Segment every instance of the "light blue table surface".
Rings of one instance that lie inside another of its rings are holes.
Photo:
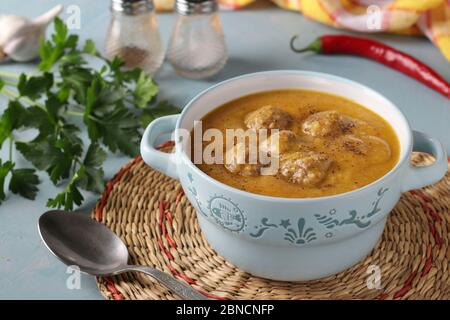
[[[282,10],[268,4],[236,12],[222,12],[221,16],[229,51],[229,62],[223,71],[213,79],[194,81],[178,77],[166,62],[156,77],[162,89],[160,96],[182,107],[200,91],[224,79],[250,72],[279,69],[299,69],[325,72],[349,78],[369,86],[382,93],[404,111],[413,128],[433,135],[441,140],[450,152],[450,102],[440,95],[399,73],[367,60],[346,56],[322,56],[309,54],[299,55],[291,52],[287,43],[293,34],[299,34],[305,44],[321,34],[341,32],[304,18],[301,14]],[[41,182],[39,195],[34,202],[9,194],[7,201],[0,206],[0,299],[103,299],[97,289],[94,277],[83,275],[81,281],[81,290],[69,290],[66,286],[67,275],[66,267],[50,254],[39,238],[36,226],[38,218],[46,209],[45,202],[57,193],[58,188],[50,184],[47,176],[40,173]],[[14,0],[1,0],[0,5],[0,14],[11,13],[32,17],[59,3],[76,4],[81,8],[81,30],[75,30],[83,39],[92,38],[99,48],[103,48],[105,35],[109,20],[108,0],[81,0],[77,1],[37,0],[20,1]],[[377,34],[376,38],[414,55],[428,64],[450,80],[450,65],[441,54],[427,39]],[[167,43],[174,16],[170,13],[157,14],[163,40]],[[126,157],[111,155],[105,165],[106,177],[111,178],[118,168],[128,161]],[[36,66],[32,64],[0,65],[0,70],[17,71],[32,71]],[[92,194],[84,194],[87,200],[80,210],[88,213],[99,196]],[[27,163],[15,152],[15,158],[19,165]],[[7,100],[0,98],[0,111],[4,109]],[[7,158],[7,151],[4,147],[0,154],[2,158]],[[68,17],[66,12],[61,17]]]

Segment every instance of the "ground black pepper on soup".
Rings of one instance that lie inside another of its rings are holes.
[[[269,174],[261,174],[261,170],[266,164],[241,162],[236,161],[238,154],[248,158],[249,146],[233,142],[232,147],[223,145],[224,164],[196,164],[198,168],[213,178],[232,187],[253,193],[277,197],[298,198],[318,197],[339,194],[360,188],[380,178],[393,168],[398,161],[400,148],[397,136],[388,122],[379,115],[359,104],[339,96],[315,91],[286,89],[256,93],[229,102],[216,108],[202,119],[202,132],[212,128],[218,129],[225,135],[226,129],[250,129],[256,132],[265,128],[268,133],[267,139],[258,138],[258,148],[277,158],[278,166]],[[269,142],[272,135],[277,142],[276,146]],[[211,142],[203,142],[204,148]],[[226,161],[228,155],[231,161]]]

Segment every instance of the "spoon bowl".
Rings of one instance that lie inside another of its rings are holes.
[[[49,250],[65,264],[71,266],[75,265],[83,272],[97,276],[112,275],[130,271],[139,271],[151,276],[183,299],[196,300],[207,300],[207,298],[199,293],[190,286],[159,270],[146,266],[128,265],[128,251],[126,246],[118,236],[104,225],[81,213],[68,212],[60,210],[53,210],[45,213],[39,218],[38,225],[38,230],[43,241]]]
[[[67,212],[59,210],[53,210],[45,213],[39,218],[38,226],[41,237],[49,250],[67,265],[77,265],[81,271],[94,275],[102,275],[109,274],[114,270],[126,266],[128,261],[128,252],[126,246],[119,237],[104,225],[96,221],[85,215],[73,212]]]

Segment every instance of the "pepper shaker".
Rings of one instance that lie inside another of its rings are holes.
[[[168,61],[179,75],[189,78],[196,79],[205,78],[213,75],[220,71],[224,66],[227,60],[227,51],[224,36],[222,29],[220,18],[217,12],[218,7],[216,0],[176,0],[175,5],[175,10],[178,16],[174,25],[169,43],[167,54]]]
[[[117,55],[124,61],[124,68],[129,69],[139,67],[148,73],[152,75],[158,70],[162,63],[164,58],[164,51],[154,11],[153,0],[111,0],[111,11],[112,15],[107,37],[106,46],[106,56],[111,59]]]

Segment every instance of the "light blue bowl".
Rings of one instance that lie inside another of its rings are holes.
[[[145,131],[141,144],[141,154],[147,164],[173,178],[179,179],[188,198],[196,209],[199,223],[206,239],[217,252],[239,268],[254,275],[275,280],[298,281],[317,279],[339,272],[357,263],[371,251],[382,234],[388,214],[397,203],[402,192],[435,183],[445,175],[447,168],[447,155],[439,142],[423,133],[412,131],[400,110],[384,97],[371,89],[355,82],[328,74],[300,71],[271,71],[245,75],[222,82],[204,91],[191,100],[180,115],[162,117],[152,122]],[[368,185],[353,191],[337,195],[318,198],[283,198],[258,195],[236,189],[215,180],[198,169],[191,161],[186,150],[190,150],[188,139],[180,139],[186,130],[191,131],[195,121],[200,119],[215,108],[231,100],[256,92],[287,88],[314,90],[330,93],[345,97],[365,106],[380,115],[390,123],[395,130],[401,145],[400,158],[395,167],[383,177]],[[176,152],[172,154],[163,153],[154,148],[155,141],[160,135],[173,131],[176,144]],[[412,150],[432,153],[436,159],[434,164],[424,167],[413,167],[408,163]]]

